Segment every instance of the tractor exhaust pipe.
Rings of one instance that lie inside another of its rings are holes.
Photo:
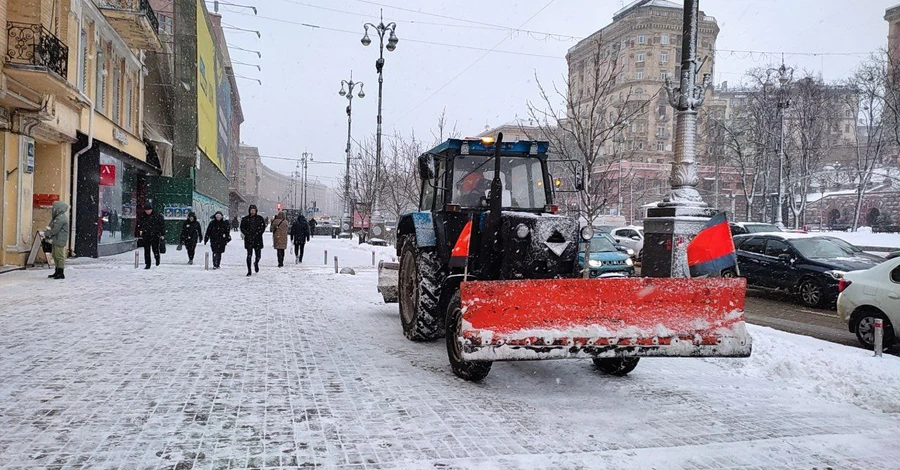
[[[503,185],[500,177],[501,165],[501,149],[503,141],[503,133],[499,132],[495,142],[494,165],[494,173],[490,189],[490,200],[489,225],[493,239],[492,245],[496,250],[499,246],[499,232],[501,225],[502,199]]]

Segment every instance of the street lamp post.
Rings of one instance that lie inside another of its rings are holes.
[[[345,211],[342,217],[341,226],[340,238],[352,238],[352,214],[353,210],[351,206],[350,195],[350,171],[351,149],[352,103],[354,95],[354,89],[359,85],[359,91],[357,95],[360,98],[364,98],[363,83],[353,81],[351,70],[350,80],[342,80],[339,95],[347,97],[348,103],[346,108],[346,112],[348,119],[348,130],[346,146],[346,160],[345,189],[344,193]],[[379,116],[379,143],[380,141],[380,114]],[[345,92],[345,85],[347,89]]]
[[[307,180],[308,172],[307,174],[308,164],[311,159],[312,161],[312,153],[304,152],[301,155],[302,172],[303,186],[301,196],[301,210],[304,216],[308,216],[307,207]]]
[[[776,106],[779,111],[780,123],[780,139],[778,161],[778,177],[775,216],[774,223],[780,228],[784,228],[783,219],[784,183],[783,177],[784,169],[784,163],[786,156],[784,145],[785,141],[785,110],[790,106],[791,102],[787,95],[787,91],[793,76],[793,68],[785,66],[783,60],[781,65],[778,69],[770,68],[767,73],[768,75],[777,74],[779,84],[778,95]]]
[[[384,52],[385,47],[389,52],[394,51],[399,40],[395,34],[396,23],[392,22],[385,25],[382,16],[381,21],[376,25],[369,23],[364,24],[365,33],[360,42],[365,46],[371,45],[371,40],[368,33],[371,27],[379,37],[379,57],[376,61],[376,70],[378,74],[378,89],[376,147],[375,176],[375,189],[372,202],[372,212],[369,227],[369,243],[376,245],[386,245],[382,238],[385,233],[384,221],[378,207],[378,193],[380,188],[381,176],[382,132],[382,114],[383,80]],[[385,46],[384,40],[386,33],[388,36],[387,45]]]

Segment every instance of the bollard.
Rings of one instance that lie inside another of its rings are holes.
[[[208,271],[209,269],[209,261],[210,259],[209,252],[206,252],[205,255],[205,270]]]
[[[376,264],[376,253],[373,249],[372,254],[372,266],[375,266]]]
[[[336,256],[334,256],[334,266],[335,274],[338,274],[339,270],[338,269],[338,257]]]
[[[880,318],[876,318],[874,321],[874,357],[882,357],[883,343],[883,320]]]
[[[326,249],[324,252],[324,264],[327,265],[328,263],[328,253]]]
[[[139,251],[135,251],[135,269],[138,269],[139,267],[139,262],[140,256]]]

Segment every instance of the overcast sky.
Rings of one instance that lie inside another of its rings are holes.
[[[350,76],[365,83],[366,98],[353,100],[353,137],[360,140],[376,131],[377,81],[374,64],[378,54],[377,39],[367,48],[360,44],[364,22],[378,23],[379,10],[383,8],[385,22],[396,21],[399,43],[395,52],[385,52],[383,121],[386,134],[396,130],[430,140],[442,109],[463,135],[474,135],[489,127],[512,122],[527,115],[527,101],[537,99],[535,73],[544,84],[561,83],[566,70],[565,53],[575,42],[608,24],[624,2],[613,0],[480,0],[431,1],[411,0],[228,0],[232,3],[257,6],[259,17],[247,9],[220,4],[224,24],[262,32],[261,40],[255,34],[226,29],[229,45],[261,51],[262,59],[251,53],[231,49],[232,60],[260,65],[262,69],[235,64],[235,74],[262,80],[262,85],[238,78],[245,120],[241,136],[243,143],[259,147],[261,154],[297,158],[304,150],[313,154],[313,160],[343,162],[346,139],[346,100],[338,95],[341,80]],[[820,74],[828,81],[840,81],[869,53],[886,45],[887,25],[883,18],[886,9],[900,0],[700,0],[701,11],[716,18],[721,29],[718,37],[715,82],[738,83],[747,68],[780,62],[782,51],[788,64]],[[309,175],[331,185],[342,170],[340,165],[310,164]],[[265,164],[288,174],[296,167],[294,162],[266,159]]]

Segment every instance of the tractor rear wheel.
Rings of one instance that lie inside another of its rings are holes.
[[[438,338],[442,335],[443,319],[439,308],[441,268],[436,252],[418,249],[414,237],[408,237],[402,246],[398,284],[400,315],[401,323],[405,336],[409,339],[415,341],[429,341]]]
[[[493,363],[489,361],[466,361],[461,358],[461,347],[460,343],[461,331],[461,303],[459,290],[457,290],[450,301],[447,309],[446,318],[445,336],[447,347],[449,361],[452,369],[455,375],[465,380],[476,382],[483,380],[489,373]]]
[[[604,373],[616,376],[625,376],[636,368],[640,358],[634,357],[626,357],[622,358],[594,358],[593,361],[594,365]]]

